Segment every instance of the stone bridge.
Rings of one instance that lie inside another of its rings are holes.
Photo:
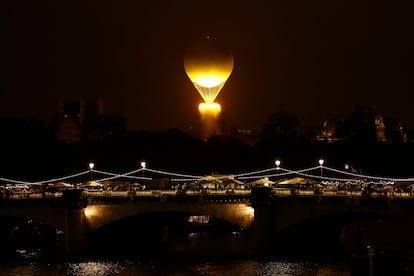
[[[268,251],[277,248],[285,250],[292,250],[308,243],[312,251],[317,247],[329,249],[331,243],[340,243],[352,249],[358,247],[359,237],[364,245],[373,245],[379,247],[413,246],[414,216],[414,199],[410,197],[401,198],[385,197],[344,196],[309,195],[278,195],[266,188],[252,189],[251,194],[236,195],[232,194],[218,195],[171,195],[155,194],[151,196],[107,197],[83,197],[75,193],[64,194],[61,198],[44,198],[0,201],[0,216],[19,217],[34,220],[65,232],[65,248],[68,255],[82,250],[85,237],[90,233],[122,220],[148,214],[167,213],[179,213],[191,215],[207,215],[252,231],[254,235],[254,240],[258,250]]]
[[[189,215],[205,215],[248,229],[252,228],[254,217],[254,212],[248,199],[244,198],[227,197],[224,199],[209,197],[202,199],[198,196],[194,197],[180,196],[182,197],[172,196],[162,196],[158,197],[152,197],[142,198],[138,197],[131,199],[97,199],[90,201],[84,210],[85,218],[85,232],[93,231],[101,227],[126,218],[145,214],[158,213],[186,213]]]
[[[255,233],[255,241],[262,250],[270,250],[276,246],[282,250],[297,250],[294,248],[303,248],[307,246],[309,250],[320,249],[324,247],[328,250],[333,243],[340,244],[353,250],[358,247],[375,246],[379,248],[412,248],[414,241],[412,234],[414,230],[414,197],[364,196],[345,195],[341,196],[313,195],[304,196],[290,195],[275,195],[271,189],[263,189],[252,190],[252,206],[255,211],[254,229]]]
[[[149,214],[168,213],[179,213],[189,215],[205,215],[248,229],[252,229],[254,218],[254,212],[250,204],[250,195],[185,195],[170,195],[154,194],[150,196],[135,196],[121,197],[101,196],[84,198],[80,195],[68,193],[60,198],[33,198],[14,200],[6,200],[0,201],[0,217],[17,217],[35,221],[63,231],[65,235],[65,248],[67,253],[74,253],[81,251],[86,237],[92,232],[121,220]]]

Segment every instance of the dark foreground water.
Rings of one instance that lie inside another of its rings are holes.
[[[0,267],[0,275],[74,275],[89,275],[94,276],[117,275],[224,275],[233,276],[248,275],[352,275],[348,265],[340,263],[332,263],[300,261],[245,259],[186,259],[182,258],[178,259],[122,259],[118,260],[102,259],[91,259],[65,260],[49,262],[36,260],[33,258],[25,256],[29,258],[24,261],[15,261],[7,264],[3,263]]]
[[[323,276],[350,275],[388,275],[397,276],[414,275],[414,252],[401,250],[385,251],[375,247],[372,258],[368,258],[368,252],[364,246],[356,257],[349,253],[343,254],[336,247],[333,238],[328,244],[322,243],[313,235],[309,235],[304,239],[299,239],[299,233],[310,233],[303,229],[292,236],[283,236],[270,252],[258,255],[251,248],[252,237],[247,233],[240,232],[232,226],[219,224],[210,226],[206,229],[193,227],[184,231],[181,227],[170,227],[167,243],[162,243],[162,228],[156,227],[144,232],[138,225],[146,225],[146,220],[140,220],[137,227],[130,223],[118,225],[95,232],[93,238],[89,239],[89,250],[87,254],[69,257],[63,254],[62,241],[57,242],[53,239],[47,239],[42,236],[33,236],[34,231],[13,231],[13,239],[0,239],[0,276],[11,275],[80,275],[102,276],[109,275],[224,275],[228,276],[283,275]],[[10,235],[10,228],[6,229],[2,236]],[[329,240],[329,232],[325,231],[324,238]],[[317,241],[308,243],[305,241]]]
[[[280,257],[222,257],[218,258],[206,257],[177,256],[173,257],[124,257],[120,258],[108,257],[54,258],[44,258],[39,251],[26,251],[22,250],[13,258],[3,258],[0,262],[0,276],[17,275],[21,276],[28,275],[87,275],[94,276],[117,275],[171,275],[175,276],[198,275],[225,275],[230,276],[253,275],[273,275],[314,276],[377,275],[414,275],[412,269],[413,263],[401,263],[398,267],[374,256],[372,267],[367,259],[361,260],[358,264],[345,260],[287,259]]]

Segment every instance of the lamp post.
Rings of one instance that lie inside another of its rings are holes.
[[[146,166],[146,162],[144,161],[143,160],[140,164],[142,168],[142,175],[144,178],[144,173]]]
[[[323,168],[324,160],[323,159],[319,159],[320,170],[320,174],[321,178],[323,175]]]
[[[95,164],[92,162],[91,161],[88,165],[90,172],[90,179],[92,182],[93,176],[93,171]]]
[[[275,162],[276,168],[278,171],[280,168],[281,161],[280,160],[276,160]]]

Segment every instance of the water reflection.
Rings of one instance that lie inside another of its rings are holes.
[[[86,261],[88,262],[73,263],[69,263],[67,271],[70,275],[89,276],[98,276],[96,275],[102,276],[118,274],[122,272],[127,263],[123,264],[117,262],[103,261]]]
[[[356,266],[345,260],[289,259],[281,257],[233,257],[228,256],[216,257],[184,256],[171,256],[147,257],[143,256],[127,257],[114,256],[110,257],[78,257],[74,259],[68,259],[64,257],[55,258],[45,257],[39,252],[32,252],[28,250],[19,250],[18,259],[0,259],[0,275],[11,276],[19,275],[26,276],[42,275],[83,276],[135,275],[146,276],[168,275],[175,276],[199,275],[254,276],[286,275],[303,276],[337,276],[360,275],[369,275],[368,264],[365,259]],[[381,259],[379,255],[374,255],[374,275],[414,275],[413,258],[409,262],[402,260],[402,263],[395,263],[389,259]]]
[[[152,239],[149,231],[139,234],[135,231],[141,226],[142,219],[136,226],[129,228],[122,224],[111,231],[105,232],[102,238],[97,238],[98,249],[97,254],[78,256],[76,260],[69,259],[62,255],[54,254],[61,251],[54,248],[36,249],[30,248],[17,250],[10,256],[14,259],[10,262],[0,259],[0,275],[73,275],[77,276],[90,275],[165,275],[180,276],[193,275],[260,276],[265,275],[325,276],[368,275],[368,260],[364,251],[361,259],[352,260],[339,256],[332,256],[332,251],[327,251],[320,257],[297,254],[293,256],[282,251],[274,255],[263,254],[259,256],[251,253],[251,235],[231,225],[216,222],[208,225],[193,224],[189,227],[179,224],[170,226],[168,233],[168,240],[166,244],[156,243],[157,239]],[[379,250],[374,257],[374,275],[413,275],[414,259],[414,254],[407,255],[389,254],[382,254]],[[137,237],[136,243],[130,240],[132,233]],[[126,254],[120,254],[129,248],[133,249]],[[160,230],[153,236],[160,237]],[[321,248],[311,247],[315,252]],[[124,229],[130,229],[127,236]],[[148,240],[147,244],[143,244],[144,240]],[[152,219],[144,222],[153,222]],[[109,240],[103,237],[112,237]],[[278,243],[277,249],[281,248]]]
[[[204,275],[223,275],[225,269],[227,275],[294,275],[307,275],[303,273],[307,272],[305,271],[311,272],[312,268],[312,265],[306,265],[302,263],[288,262],[277,262],[271,261],[262,263],[257,261],[249,260],[251,261],[245,260],[241,263],[239,262],[222,264],[218,265],[213,263],[209,263],[201,264],[195,267],[197,274]]]
[[[20,265],[15,267],[4,268],[0,268],[0,275],[11,276],[17,275],[21,276],[38,275],[42,275],[41,270],[36,264],[29,264]]]
[[[277,262],[270,262],[262,264],[258,267],[258,273],[261,275],[302,275],[304,271],[306,266],[302,263]],[[312,265],[311,267],[307,267],[311,269],[312,269]]]
[[[6,263],[0,265],[0,275],[23,275],[47,275],[98,276],[121,275],[169,275],[173,276],[202,275],[214,275],[238,276],[247,275],[251,276],[282,275],[309,276],[323,276],[327,275],[334,276],[339,276],[351,275],[349,267],[340,263],[326,263],[280,260],[240,259],[225,258],[217,259],[176,258],[140,259],[128,259],[110,260],[106,259],[82,260],[75,260],[47,261],[35,258],[31,255],[23,258],[20,262]]]
[[[220,263],[212,263],[210,262],[197,265],[194,269],[198,275],[223,275],[223,274],[232,276],[241,275],[264,276],[283,275],[290,276],[288,275],[297,276],[329,276],[340,276],[351,275],[350,269],[346,265],[339,263],[334,263],[326,264],[314,262],[290,261],[272,261],[250,260],[239,260],[239,261]]]

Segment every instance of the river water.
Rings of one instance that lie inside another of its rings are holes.
[[[16,242],[8,247],[3,245],[11,240],[3,239],[0,244],[0,276],[49,275],[89,275],[94,276],[117,275],[169,275],[176,276],[199,275],[253,276],[272,275],[334,276],[339,275],[370,275],[370,271],[375,275],[414,275],[414,258],[412,252],[383,252],[375,249],[370,259],[365,248],[358,258],[333,253],[335,247],[322,249],[317,243],[311,245],[311,250],[305,251],[297,249],[289,251],[284,249],[275,254],[256,254],[251,249],[251,237],[233,226],[219,224],[207,229],[190,228],[191,231],[183,231],[181,225],[170,228],[168,242],[161,244],[162,228],[155,227],[149,230],[141,225],[151,224],[155,225],[156,221],[141,219],[126,222],[94,233],[95,239],[90,240],[90,251],[86,254],[69,257],[64,254],[62,243],[50,242],[41,236],[34,239],[33,231],[13,231]],[[292,237],[285,236],[286,241],[292,240]],[[2,234],[10,234],[10,228]],[[277,252],[278,245],[270,253]],[[9,250],[6,255],[1,248]],[[25,239],[30,236],[32,237],[30,241]],[[8,223],[4,220],[3,227]],[[20,229],[25,224],[20,224]],[[12,223],[13,229],[17,229]],[[33,227],[38,231],[39,227]]]
[[[180,276],[206,275],[247,276],[281,275],[304,276],[389,275],[395,276],[404,275],[414,275],[414,261],[406,259],[402,261],[390,260],[374,255],[371,264],[367,257],[356,262],[346,258],[330,258],[326,256],[322,258],[302,257],[265,256],[239,256],[223,255],[219,257],[215,256],[189,255],[153,255],[149,256],[139,255],[135,256],[101,255],[95,255],[71,257],[44,255],[41,250],[17,250],[15,255],[0,259],[0,275],[21,276],[73,275],[78,276],[134,275],[153,276],[163,275]]]
[[[0,267],[0,275],[17,275],[21,276],[28,275],[74,275],[85,276],[126,275],[170,275],[174,276],[199,275],[226,275],[230,276],[251,275],[317,275],[321,276],[326,275],[352,275],[350,267],[346,264],[339,262],[323,262],[292,260],[263,259],[247,258],[225,258],[227,259],[201,258],[148,258],[130,259],[126,258],[118,259],[86,259],[50,261],[37,259],[33,254],[22,253],[22,257],[19,261],[15,260],[7,263],[3,262]]]

